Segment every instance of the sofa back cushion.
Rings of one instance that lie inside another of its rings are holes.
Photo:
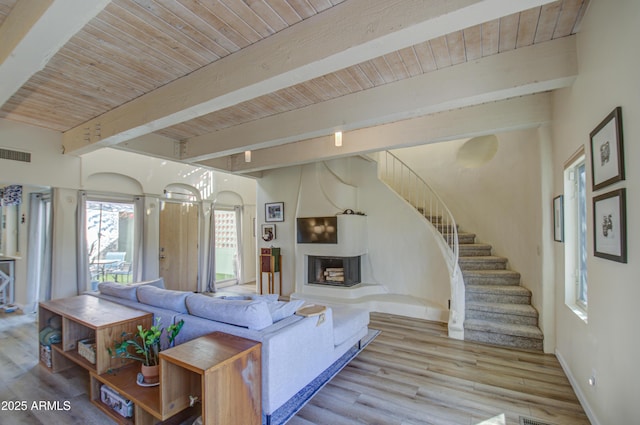
[[[200,294],[196,294],[187,298],[186,302],[189,313],[192,315],[211,320],[243,327],[255,330],[260,330],[274,324],[266,302],[257,300],[231,300],[214,298]]]
[[[137,302],[138,301],[137,292],[138,287],[147,286],[151,286],[159,288],[164,288],[164,281],[162,277],[156,279],[131,283],[129,284],[121,284],[113,282],[102,282],[98,284],[98,290],[103,294],[112,296]]]
[[[305,302],[304,300],[293,300],[288,302],[280,301],[276,301],[268,303],[267,304],[269,310],[274,323],[286,318],[294,314]]]
[[[175,311],[181,313],[187,313],[186,298],[193,294],[189,292],[163,289],[152,286],[146,285],[137,288],[137,300],[141,303],[156,307]]]

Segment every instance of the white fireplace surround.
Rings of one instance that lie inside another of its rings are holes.
[[[353,257],[366,255],[368,251],[366,224],[367,226],[366,216],[358,215],[341,214],[337,216],[337,244],[326,244],[312,243],[304,244],[296,243],[296,258],[300,260],[296,262],[296,292],[303,292],[307,281],[308,271],[308,256],[345,257]]]

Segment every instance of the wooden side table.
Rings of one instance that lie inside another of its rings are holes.
[[[262,421],[261,397],[261,343],[247,339],[219,332],[215,332],[195,339],[164,351],[160,352],[160,402],[164,416],[170,416],[190,406],[190,397],[196,397],[202,405],[202,425],[227,424],[260,425]]]
[[[278,273],[279,281],[279,290],[278,295],[282,295],[282,256],[280,253],[280,248],[261,248],[260,263],[260,294],[263,294],[263,273],[267,273],[268,277],[268,294],[271,294],[275,293],[275,273]]]

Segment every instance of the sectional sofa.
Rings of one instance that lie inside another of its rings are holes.
[[[323,314],[305,317],[294,313],[305,303],[301,300],[288,302],[278,301],[276,295],[223,298],[188,292],[167,290],[161,278],[156,280],[125,285],[109,282],[100,284],[92,295],[154,314],[154,319],[160,318],[162,327],[184,319],[184,326],[176,340],[178,344],[215,331],[223,332],[262,342],[262,406],[265,422],[270,423],[271,415],[356,345],[366,336],[368,331],[369,315],[366,310],[339,307],[327,308]]]

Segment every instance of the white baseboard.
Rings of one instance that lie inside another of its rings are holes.
[[[555,354],[565,374],[568,378],[573,389],[579,401],[592,425],[601,425],[601,424],[590,407],[590,406],[581,388],[578,384],[578,382],[573,375],[565,360],[559,350],[556,347]]]

